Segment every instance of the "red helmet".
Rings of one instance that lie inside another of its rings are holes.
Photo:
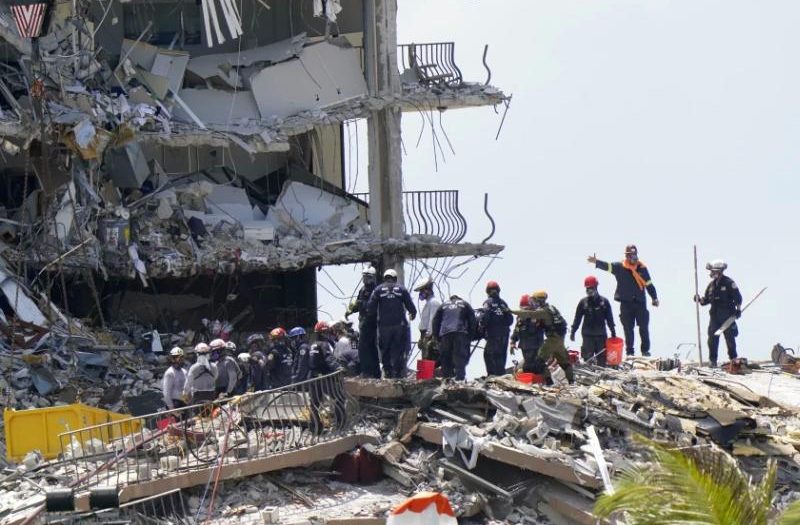
[[[492,280],[487,282],[486,286],[486,290],[495,289],[499,291],[500,290],[500,286],[499,285],[496,281]]]
[[[596,288],[598,285],[598,281],[596,277],[592,275],[589,276],[584,279],[584,287],[589,288]]]
[[[522,295],[519,302],[519,306],[523,308],[525,307],[529,307],[530,305],[530,296],[527,294],[523,294],[525,295]]]
[[[330,329],[330,325],[325,321],[319,321],[315,324],[314,328],[314,332],[319,333],[326,331]]]
[[[283,328],[279,327],[272,329],[269,335],[271,339],[285,338],[286,336],[286,332]]]

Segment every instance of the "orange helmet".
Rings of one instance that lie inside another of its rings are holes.
[[[314,328],[314,332],[318,333],[326,331],[330,329],[330,328],[329,324],[325,321],[319,321],[315,324]]]
[[[527,294],[523,294],[525,295],[522,295],[519,302],[519,306],[523,308],[531,306],[530,305],[530,296]]]
[[[284,329],[280,327],[278,327],[271,330],[270,335],[269,333],[271,339],[275,339],[284,338],[286,337],[286,333]]]

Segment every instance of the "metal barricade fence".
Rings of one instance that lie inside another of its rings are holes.
[[[91,426],[59,434],[64,474],[73,479],[71,487],[110,486],[119,487],[190,471],[266,457],[311,446],[341,437],[351,432],[357,410],[357,402],[345,392],[342,371],[270,390],[251,393],[197,405]]]

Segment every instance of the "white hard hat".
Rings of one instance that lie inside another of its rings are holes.
[[[209,343],[209,347],[214,350],[219,349],[226,347],[226,342],[223,340],[218,338],[213,340]]]
[[[385,278],[389,277],[392,278],[397,279],[398,275],[396,271],[393,269],[389,269],[384,272],[383,277]]]
[[[184,356],[184,352],[182,348],[175,346],[177,347],[173,347],[170,351],[170,356],[175,357],[180,357]]]
[[[208,344],[201,342],[196,345],[194,349],[196,353],[200,354],[204,354],[210,352],[210,348]]]
[[[248,362],[251,358],[251,357],[250,353],[244,352],[239,354],[238,353],[237,359],[242,362]]]
[[[228,341],[225,345],[226,349],[230,351],[235,351],[237,347],[235,343],[231,341]]]
[[[374,276],[376,275],[376,271],[374,267],[371,266],[366,268],[362,271],[362,275],[369,275]]]
[[[706,270],[713,270],[722,272],[728,267],[724,260],[718,259],[712,261],[706,265]]]

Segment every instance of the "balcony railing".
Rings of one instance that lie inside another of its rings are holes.
[[[401,77],[409,70],[415,74],[419,83],[427,85],[436,85],[457,86],[461,84],[463,80],[462,74],[454,59],[454,50],[455,46],[453,42],[438,42],[440,43],[406,44],[398,46],[398,61]]]
[[[466,220],[459,210],[459,192],[455,190],[437,190],[435,191],[411,191],[403,192],[403,209],[405,232],[410,235],[427,235],[439,237],[441,242],[447,244],[454,244],[460,242],[465,236],[467,232],[467,224]],[[369,193],[358,193],[352,195],[369,204]]]

